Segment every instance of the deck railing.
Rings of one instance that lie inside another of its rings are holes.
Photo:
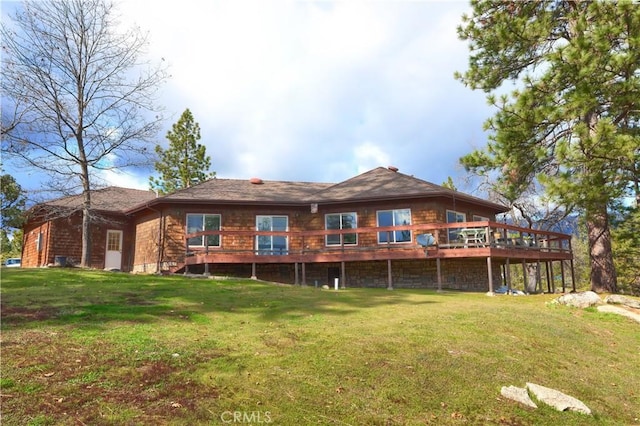
[[[185,252],[187,256],[214,253],[268,255],[275,256],[302,255],[316,253],[329,253],[344,252],[418,249],[456,250],[488,248],[566,253],[571,254],[571,236],[567,234],[528,228],[490,221],[473,221],[475,222],[439,223],[377,227],[365,227],[336,230],[273,231],[241,230],[213,230],[185,234]],[[256,240],[260,237],[284,237],[286,245],[272,248],[257,247]],[[421,247],[417,235],[430,234],[434,244],[429,247]],[[204,246],[193,247],[188,244],[189,238],[204,236]],[[206,243],[210,236],[218,236],[218,241],[223,243],[219,246],[210,246]],[[327,245],[327,236],[340,235],[340,243]],[[229,248],[230,244],[225,243],[225,237],[233,237],[233,248]],[[356,234],[356,244],[350,243]]]

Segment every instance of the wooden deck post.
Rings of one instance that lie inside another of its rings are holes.
[[[392,270],[391,259],[387,259],[388,279],[388,284],[387,289],[389,290],[393,290],[392,274]]]
[[[302,279],[302,285],[305,286],[307,285],[306,280],[306,265],[303,261],[301,265]]]
[[[526,268],[526,260],[524,259],[522,259],[522,263],[523,279],[525,291],[528,287],[528,278]]]
[[[441,260],[438,256],[438,258],[436,258],[437,278],[437,284],[438,286],[437,291],[440,292],[442,291],[442,284],[441,265]]]
[[[565,272],[564,262],[562,259],[561,264],[561,273],[562,291],[563,293],[566,292]]]
[[[550,281],[550,285],[549,292],[551,292],[551,288],[552,290],[553,288],[555,293],[555,286],[553,272],[553,261],[549,262],[550,272],[550,276],[551,280]]]
[[[294,265],[294,285],[299,285],[298,265],[298,262],[295,262]]]
[[[487,264],[488,278],[489,290],[487,294],[492,295],[494,294],[493,286],[492,267],[491,256],[487,257]]]
[[[211,275],[209,271],[209,263],[207,262],[205,262],[204,267],[204,276],[209,276]]]
[[[252,264],[252,270],[251,279],[257,279],[256,270],[256,264],[254,261]]]
[[[541,267],[541,263],[539,259],[537,260],[536,269],[536,279],[538,283],[542,286],[542,282]]]
[[[345,263],[343,260],[341,263],[341,287],[342,289],[346,288],[346,272]]]
[[[549,263],[549,261],[546,261],[545,264],[546,275],[546,279],[548,287],[550,287],[551,279]]]
[[[511,284],[510,265],[510,258],[507,257],[506,259],[505,270],[505,278],[507,286],[508,291],[510,292],[512,288]]]
[[[573,258],[570,261],[571,270],[572,284],[572,289],[574,293],[576,291],[575,280],[575,274]]]

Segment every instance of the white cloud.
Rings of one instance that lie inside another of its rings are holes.
[[[168,62],[172,76],[161,100],[170,115],[158,137],[158,143],[167,143],[163,136],[186,108],[190,108],[201,128],[202,139],[219,177],[282,179],[313,181],[339,181],[377,166],[396,165],[401,171],[438,183],[457,172],[457,158],[469,151],[471,143],[481,146],[487,140],[480,126],[490,113],[482,93],[474,93],[452,78],[454,71],[465,71],[468,55],[465,44],[457,39],[456,28],[469,5],[462,1],[339,1],[334,2],[221,0],[215,1],[184,0],[176,4],[162,1],[121,0],[120,8],[125,26],[135,22],[150,33],[150,55]],[[148,174],[145,170],[136,179],[146,185]],[[135,182],[112,175],[110,182]]]
[[[390,156],[380,147],[369,141],[367,141],[355,147],[354,152],[355,162],[357,165],[357,170],[358,174],[365,172],[379,166],[392,165],[390,162]]]

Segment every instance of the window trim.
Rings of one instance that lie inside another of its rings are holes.
[[[392,241],[381,241],[381,236],[384,232],[384,234],[389,235],[386,231],[377,233],[377,240],[378,244],[405,244],[413,242],[413,233],[411,229],[407,231],[393,231],[391,235],[393,236]],[[401,226],[406,224],[396,224],[395,222],[396,212],[404,211],[408,211],[409,215],[409,223],[405,225],[412,225],[412,213],[411,208],[400,208],[396,209],[376,210],[376,223],[377,227],[380,227],[379,214],[385,212],[391,212],[393,225],[384,225],[387,226]],[[402,233],[409,232],[409,239],[401,241],[397,241],[396,235],[398,232]]]
[[[352,246],[358,246],[358,234],[354,232],[355,233],[350,233],[329,235],[325,235],[325,247],[332,247],[345,245]],[[328,228],[328,223],[327,221],[329,216],[340,216],[340,230],[347,229],[357,229],[358,216],[356,212],[338,212],[334,213],[325,213],[325,230],[335,230]],[[353,216],[354,220],[354,227],[350,228],[343,228],[343,216],[348,215]],[[329,236],[339,236],[341,240],[336,243],[329,243]],[[352,234],[355,238],[355,242],[349,242],[345,241],[345,237]]]
[[[205,216],[218,216],[218,229],[211,229],[219,231],[222,230],[222,215],[218,213],[186,213],[185,220],[185,234],[191,233],[189,231],[189,216],[202,216],[202,231],[207,230],[204,229],[205,223]],[[218,239],[217,244],[209,244],[205,247],[205,237],[204,235],[200,237],[192,237],[195,238],[201,238],[201,244],[192,244],[189,242],[190,238],[187,238],[187,246],[190,248],[220,248],[222,240],[221,235],[207,236],[207,242],[209,242],[209,238],[213,237]]]
[[[486,221],[490,221],[490,218],[487,217],[474,214],[472,217],[474,222],[478,221],[482,221],[482,222]]]

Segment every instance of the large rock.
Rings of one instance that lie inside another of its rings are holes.
[[[554,408],[559,411],[576,411],[585,414],[590,415],[591,411],[584,403],[577,399],[554,389],[531,383],[526,383],[526,388],[540,401]]]
[[[619,306],[615,306],[608,304],[606,305],[598,306],[597,309],[600,312],[612,313],[624,316],[634,320],[640,323],[640,314],[633,312],[632,311]]]
[[[562,304],[573,307],[580,308],[585,308],[603,303],[600,298],[595,292],[591,291],[585,291],[587,292],[573,293],[569,293],[562,296],[556,299],[556,302]]]
[[[619,304],[627,306],[636,309],[640,309],[640,301],[621,295],[613,294],[605,297],[604,302],[610,304]]]
[[[533,408],[537,408],[537,406],[529,396],[527,389],[514,386],[503,386],[501,389],[501,395],[507,398],[523,404],[526,406]]]

